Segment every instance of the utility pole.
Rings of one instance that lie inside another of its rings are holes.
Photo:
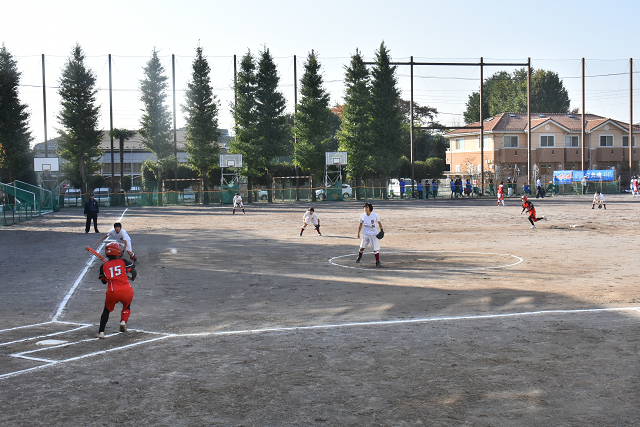
[[[410,158],[411,162],[411,193],[413,198],[415,195],[415,191],[414,184],[415,180],[414,159],[414,113],[413,109],[414,105],[414,99],[413,76],[413,64],[414,66],[413,55],[410,58],[410,122],[410,148],[411,154]]]
[[[532,160],[531,153],[532,140],[531,123],[531,61],[529,56],[527,63],[527,130],[528,128],[527,137],[527,150],[528,154],[527,173],[527,181],[528,185],[532,186],[531,177]]]
[[[296,125],[297,103],[297,57],[295,54],[293,58],[294,82],[294,114],[293,118],[294,134],[294,151],[297,144],[297,135],[295,125]],[[299,199],[299,167],[295,164],[295,171],[296,201],[300,200]],[[311,187],[309,191],[314,191]]]
[[[585,167],[585,159],[586,133],[585,128],[586,124],[585,111],[585,59],[583,56],[581,63],[582,74],[581,78],[582,92],[581,109],[582,107],[581,130],[581,138],[582,142],[581,147],[581,168],[584,175]]]
[[[114,191],[115,189],[114,158],[114,148],[113,127],[113,117],[112,94],[112,73],[111,54],[108,54],[109,84],[109,100],[110,122],[110,134],[111,162],[111,190]],[[120,159],[121,169],[120,173],[122,178],[123,174],[123,158]],[[121,180],[121,188],[122,186],[122,179]]]
[[[483,69],[484,65],[483,56],[480,59],[480,139],[479,143],[480,147],[480,151],[481,175],[481,194],[485,195],[484,194],[484,132],[483,109],[483,84],[484,80],[483,75]]]
[[[633,174],[633,169],[632,165],[633,165],[632,159],[633,149],[632,150],[633,142],[633,60],[634,59],[630,58],[629,65],[630,69],[629,74],[630,90],[629,88],[630,98],[630,107],[629,130],[629,160],[630,176],[634,175]]]
[[[43,92],[43,100],[44,122],[44,138],[45,158],[49,157],[48,156],[48,149],[47,126],[46,103],[46,94],[45,71],[45,56],[46,55],[42,54],[42,70]]]
[[[176,193],[178,190],[178,167],[177,144],[176,119],[176,105],[175,82],[175,56],[176,55],[172,54],[172,72],[173,94],[173,130],[174,148],[174,152],[176,160],[175,177],[174,186]]]

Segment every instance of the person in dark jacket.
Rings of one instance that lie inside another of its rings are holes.
[[[90,228],[92,219],[93,219],[95,233],[99,233],[97,223],[97,219],[99,215],[99,206],[98,202],[94,198],[94,193],[90,193],[90,198],[85,204],[84,211],[84,215],[86,218],[86,222],[85,233],[89,233]]]

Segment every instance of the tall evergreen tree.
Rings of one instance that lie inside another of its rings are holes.
[[[284,113],[286,102],[283,94],[278,90],[279,78],[275,64],[268,48],[265,47],[260,54],[256,75],[256,90],[255,94],[256,108],[256,119],[255,146],[262,163],[264,170],[268,177],[272,176],[270,169],[276,156],[284,155],[291,136],[291,130],[288,124]],[[272,194],[269,192],[269,201],[272,202]]]
[[[87,177],[100,167],[99,156],[102,154],[99,145],[103,137],[103,132],[98,127],[100,107],[95,105],[97,91],[95,87],[96,79],[94,72],[86,67],[84,51],[77,43],[72,50],[71,57],[67,60],[60,79],[58,92],[61,98],[61,110],[57,117],[62,127],[59,131],[58,146],[59,156],[69,162],[63,168],[74,186],[86,190]]]
[[[348,164],[345,169],[356,181],[356,187],[360,186],[363,175],[371,168],[372,154],[372,139],[370,123],[371,119],[371,106],[370,75],[363,57],[357,48],[356,53],[352,55],[350,65],[345,67],[345,103],[342,109],[342,123],[338,132],[339,150],[348,152]],[[359,199],[359,192],[356,190],[356,198]]]
[[[325,156],[331,137],[331,112],[329,108],[330,97],[323,86],[323,78],[320,71],[321,67],[316,54],[313,49],[309,54],[304,65],[305,70],[301,80],[301,98],[297,108],[295,132],[298,138],[294,150],[294,163],[304,169],[310,170],[311,175],[317,175],[323,171],[325,162]],[[312,192],[312,198],[315,202],[315,192]]]
[[[514,113],[527,113],[527,72],[525,68],[516,70],[511,74],[505,71],[500,71],[487,78],[483,86],[483,119],[503,113],[509,112]],[[570,103],[568,93],[556,72],[541,69],[539,70],[532,69],[531,82],[531,113],[569,113]],[[479,121],[479,92],[473,92],[469,97],[464,114],[464,119],[467,124]]]
[[[140,100],[144,103],[143,115],[140,121],[140,134],[142,144],[156,155],[158,166],[158,182],[162,182],[162,171],[175,161],[173,142],[171,136],[171,114],[168,107],[165,103],[167,96],[166,91],[168,87],[168,77],[164,74],[165,70],[160,61],[157,50],[154,48],[152,55],[144,68],[144,77],[140,82]]]
[[[253,180],[257,177],[261,175],[260,171],[262,164],[260,156],[255,147],[256,140],[257,118],[257,112],[256,91],[257,87],[256,72],[256,62],[249,49],[246,54],[241,58],[240,68],[238,72],[234,89],[235,93],[235,102],[232,106],[232,110],[235,122],[235,137],[231,144],[232,151],[243,155],[243,161],[248,181],[248,187],[252,188]],[[250,190],[248,202],[251,202],[252,194]]]
[[[30,143],[33,139],[29,130],[28,120],[30,116],[26,104],[22,104],[19,99],[19,91],[20,73],[17,68],[17,63],[3,44],[0,50],[0,181],[9,182],[22,178],[25,173],[32,168],[32,156],[30,148]]]
[[[199,175],[203,180],[204,203],[208,205],[208,197],[207,174],[211,167],[215,165],[219,159],[220,149],[218,143],[220,135],[218,128],[218,102],[211,86],[210,69],[207,59],[203,55],[202,47],[197,47],[196,56],[192,65],[192,78],[188,85],[186,93],[186,103],[182,107],[186,115],[186,141],[185,149],[188,155],[188,162],[191,167],[198,171]]]
[[[375,54],[375,62],[372,72],[371,92],[372,100],[371,125],[375,170],[385,178],[389,178],[391,173],[398,167],[403,152],[402,141],[402,134],[403,118],[401,109],[398,102],[401,93],[397,87],[396,67],[391,65],[391,59],[388,50],[383,41]]]

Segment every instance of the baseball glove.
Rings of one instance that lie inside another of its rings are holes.
[[[316,226],[315,224],[315,229],[318,230],[319,230],[320,226],[318,223]]]
[[[381,239],[384,237],[384,232],[385,231],[381,230],[380,231],[376,236],[376,238]]]

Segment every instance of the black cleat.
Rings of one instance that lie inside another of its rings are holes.
[[[377,261],[375,265],[375,267],[381,267],[381,262]]]
[[[361,259],[361,257],[358,257],[355,262],[358,263],[360,263]]]

